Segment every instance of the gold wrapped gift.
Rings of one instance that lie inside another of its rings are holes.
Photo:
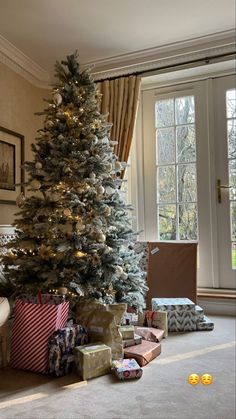
[[[120,325],[125,312],[126,312],[127,308],[127,304],[125,303],[119,303],[115,304],[109,304],[106,306],[108,311],[109,311],[113,314],[114,314],[115,319],[115,323],[118,325]]]
[[[81,325],[87,327],[89,339],[90,342],[96,342],[100,341],[107,345],[111,348],[112,359],[116,359],[123,358],[123,350],[122,337],[119,328],[116,324],[114,315],[110,311],[105,311],[98,309],[85,312],[85,311],[77,315],[76,322]]]
[[[126,325],[122,326],[119,326],[119,330],[122,336],[122,339],[125,340],[130,339],[134,339],[134,326],[132,325]]]
[[[100,342],[95,344],[91,344],[80,346],[74,348],[75,360],[78,373],[82,376],[83,380],[85,380],[103,375],[109,373],[111,369],[111,348],[104,344]]]

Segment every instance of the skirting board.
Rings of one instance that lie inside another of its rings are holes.
[[[209,314],[224,315],[236,316],[236,300],[234,299],[228,299],[224,298],[224,299],[217,298],[211,297],[213,298],[204,298],[198,297],[198,305],[201,306],[204,310],[205,315]]]

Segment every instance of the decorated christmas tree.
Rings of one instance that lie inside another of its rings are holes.
[[[63,287],[76,294],[94,298],[107,303],[118,302],[127,302],[130,306],[144,307],[144,299],[147,288],[145,281],[145,274],[139,269],[139,256],[134,252],[132,243],[135,239],[135,233],[131,227],[130,214],[131,207],[125,203],[119,191],[122,181],[120,174],[125,167],[123,163],[119,162],[114,152],[115,141],[109,139],[109,125],[99,111],[100,94],[88,70],[81,72],[76,53],[60,63],[56,63],[56,83],[52,91],[52,97],[47,101],[47,107],[41,114],[45,115],[44,125],[32,147],[34,161],[24,163],[28,176],[26,186],[30,193],[26,198],[22,195],[17,199],[20,210],[16,215],[14,225],[16,229],[16,237],[9,245],[9,252],[3,257],[4,267],[4,287],[15,294],[45,292]]]

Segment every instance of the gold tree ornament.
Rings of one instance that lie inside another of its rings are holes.
[[[61,295],[66,295],[68,292],[68,288],[63,286],[61,287],[59,287],[58,290],[58,294]]]
[[[32,180],[30,184],[32,189],[35,190],[39,190],[41,188],[41,184],[37,179],[33,179],[35,180]]]
[[[71,210],[68,208],[66,208],[63,212],[63,213],[66,217],[70,217],[71,215]]]
[[[58,92],[57,92],[53,95],[53,99],[54,103],[58,106],[61,105],[62,101],[62,97],[60,93]]]
[[[39,253],[42,259],[49,260],[54,255],[51,247],[49,246],[41,245],[39,251]]]
[[[35,164],[35,168],[39,170],[42,169],[42,163],[40,162],[36,162]]]

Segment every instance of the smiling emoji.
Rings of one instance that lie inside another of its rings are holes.
[[[188,380],[189,384],[193,385],[193,386],[198,384],[200,380],[200,378],[198,374],[192,373],[194,374],[190,374],[188,377]]]
[[[208,385],[212,384],[213,380],[212,375],[207,373],[203,374],[201,377],[201,381],[203,385]]]

